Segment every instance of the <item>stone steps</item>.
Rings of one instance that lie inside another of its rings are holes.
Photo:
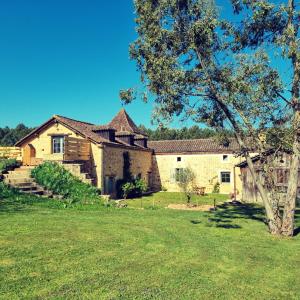
[[[46,191],[43,187],[39,186],[31,176],[31,170],[35,167],[22,166],[12,171],[10,171],[6,174],[4,174],[4,182],[8,185],[19,190],[24,193],[28,194],[41,195],[46,195],[51,198],[52,194],[52,193],[48,191]]]
[[[85,171],[84,164],[80,163],[63,163],[63,167],[71,173],[82,181],[82,182],[93,185],[94,183],[94,178],[91,177],[90,174]]]
[[[43,187],[39,186],[31,176],[31,172],[34,167],[28,166],[21,166],[3,175],[5,183],[10,186],[15,188],[25,193],[51,197],[53,196],[53,193],[46,190]],[[89,173],[84,172],[84,168],[83,164],[77,163],[64,163],[62,166],[83,182],[90,184],[94,184],[94,180]]]

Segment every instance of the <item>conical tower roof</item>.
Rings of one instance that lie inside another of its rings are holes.
[[[131,133],[144,135],[144,133],[139,129],[131,118],[124,109],[121,109],[118,113],[112,120],[108,125],[109,126],[115,129],[119,132],[127,132]]]

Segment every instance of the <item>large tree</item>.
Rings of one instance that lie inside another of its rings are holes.
[[[235,12],[243,15],[243,21],[237,30],[235,30],[235,39],[238,49],[252,48],[253,49],[267,47],[273,55],[279,54],[285,66],[285,71],[290,70],[281,75],[285,77],[285,95],[278,94],[292,112],[291,135],[292,136],[291,143],[292,155],[287,196],[287,202],[285,206],[284,211],[281,230],[284,235],[292,235],[294,230],[294,217],[296,202],[300,155],[300,138],[299,134],[300,126],[300,37],[299,33],[300,19],[300,3],[293,0],[283,1],[279,4],[271,1],[248,1],[234,0],[232,1]],[[251,12],[250,18],[249,11]]]
[[[287,202],[283,219],[280,213],[278,203],[265,188],[260,177],[256,174],[250,154],[249,141],[257,144],[256,149],[263,156],[268,147],[261,137],[265,132],[276,132],[276,136],[284,130],[283,126],[294,112],[299,109],[299,105],[285,105],[299,102],[299,73],[294,80],[292,101],[286,100],[284,92],[284,83],[280,79],[280,75],[270,64],[269,50],[258,47],[264,42],[274,45],[274,41],[270,37],[272,33],[279,35],[282,44],[288,39],[286,48],[294,53],[298,53],[297,27],[295,7],[290,2],[277,9],[273,20],[271,13],[275,6],[265,1],[233,1],[233,7],[236,13],[242,13],[244,5],[249,17],[241,21],[239,28],[236,23],[220,18],[219,13],[213,1],[205,0],[135,0],[138,39],[130,46],[131,57],[136,60],[142,81],[151,94],[155,95],[156,108],[155,115],[158,121],[176,116],[184,116],[216,128],[228,128],[234,131],[235,136],[241,148],[241,153],[247,161],[254,182],[260,194],[265,207],[267,223],[272,234],[292,235],[294,224],[293,210],[295,206],[299,158],[298,137],[294,133],[293,161],[290,174],[293,184],[289,184]],[[121,97],[126,103],[134,100],[135,93],[131,88],[120,92]],[[293,125],[296,133],[299,126],[299,116],[296,112]],[[297,55],[287,54],[292,57],[294,69],[297,69]],[[279,147],[282,140],[277,139],[275,145]]]

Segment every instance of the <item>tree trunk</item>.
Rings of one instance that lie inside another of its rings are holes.
[[[281,218],[276,215],[275,214],[268,198],[268,196],[265,189],[259,179],[255,171],[253,163],[249,154],[248,152],[245,156],[252,178],[261,196],[265,209],[267,218],[267,222],[269,229],[270,233],[274,235],[280,235],[281,233]]]
[[[283,235],[288,236],[293,236],[294,232],[294,217],[295,213],[297,192],[298,184],[298,177],[300,157],[300,143],[299,139],[300,121],[300,87],[299,89],[300,81],[300,61],[298,52],[297,36],[298,34],[299,24],[293,22],[293,18],[295,10],[295,5],[294,0],[289,0],[288,3],[289,13],[289,17],[288,26],[292,34],[289,45],[290,52],[290,56],[292,61],[293,69],[292,96],[292,106],[294,110],[293,131],[294,136],[293,147],[293,154],[291,159],[290,172],[286,200],[283,217],[282,230]]]
[[[293,147],[293,154],[291,160],[288,187],[286,198],[286,202],[284,208],[283,220],[282,225],[282,234],[286,236],[293,236],[294,232],[294,217],[295,213],[296,203],[298,184],[300,156],[300,146],[298,134],[296,129]],[[295,116],[294,129],[295,131],[295,127],[299,127],[300,123],[300,112],[298,111]]]
[[[218,98],[217,100],[221,108],[224,112],[235,130],[235,134],[239,145],[244,151],[244,156],[247,162],[253,181],[258,190],[260,194],[265,208],[267,220],[268,227],[271,234],[277,235],[281,235],[281,221],[278,217],[274,212],[270,202],[266,191],[261,181],[258,177],[254,167],[253,163],[246,146],[242,138],[242,132],[227,106]]]

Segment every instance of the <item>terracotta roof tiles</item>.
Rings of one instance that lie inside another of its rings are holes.
[[[148,147],[153,149],[157,153],[231,153],[239,151],[239,146],[235,139],[230,139],[229,145],[224,145],[215,139],[210,138],[208,139],[203,139],[181,140],[174,140],[152,141],[148,141]]]

